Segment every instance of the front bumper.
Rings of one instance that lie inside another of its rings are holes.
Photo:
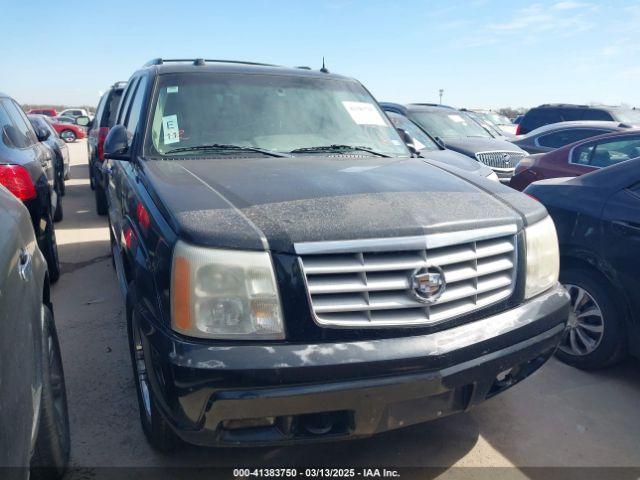
[[[197,343],[163,330],[143,314],[142,327],[150,383],[162,413],[180,436],[189,443],[204,445],[257,445],[294,443],[362,437],[464,411],[524,379],[544,364],[554,352],[563,334],[569,309],[569,297],[561,286],[557,287],[509,311],[433,334],[391,339],[322,344],[261,344]]]

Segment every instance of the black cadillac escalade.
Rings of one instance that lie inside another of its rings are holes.
[[[153,447],[168,452],[182,440],[200,445],[261,445],[360,437],[461,412],[526,378],[552,356],[562,336],[568,315],[568,295],[558,284],[558,248],[554,226],[542,204],[492,181],[452,167],[430,165],[409,150],[367,90],[358,81],[321,71],[228,61],[156,59],[132,75],[104,146],[113,257],[126,300],[130,347],[143,428]]]

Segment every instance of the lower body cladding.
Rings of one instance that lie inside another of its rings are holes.
[[[569,309],[569,297],[559,285],[550,291],[503,313],[432,334],[389,339],[306,345],[294,344],[252,344],[206,343],[186,340],[159,328],[142,314],[140,326],[144,339],[150,383],[162,414],[181,438],[189,443],[212,446],[288,444],[365,437],[380,432],[423,422],[465,410],[501,392],[532,374],[552,356],[565,330]]]

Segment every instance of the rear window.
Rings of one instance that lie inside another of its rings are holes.
[[[108,100],[105,106],[105,110],[102,118],[102,122],[101,126],[111,127],[115,124],[115,120],[119,104],[122,96],[123,90],[119,89],[112,91]]]
[[[615,120],[635,126],[640,126],[640,110],[634,109],[621,109],[613,112],[614,117],[615,115]]]
[[[535,108],[528,111],[525,115],[520,124],[520,132],[524,134],[529,132],[541,126],[549,124],[563,121],[559,109],[539,109]]]

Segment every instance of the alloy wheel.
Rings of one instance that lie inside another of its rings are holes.
[[[565,287],[569,293],[571,298],[571,310],[569,315],[568,328],[562,341],[559,348],[564,352],[570,355],[579,356],[585,356],[595,351],[601,343],[604,330],[604,319],[602,311],[595,299],[584,288],[571,284],[564,284]]]

